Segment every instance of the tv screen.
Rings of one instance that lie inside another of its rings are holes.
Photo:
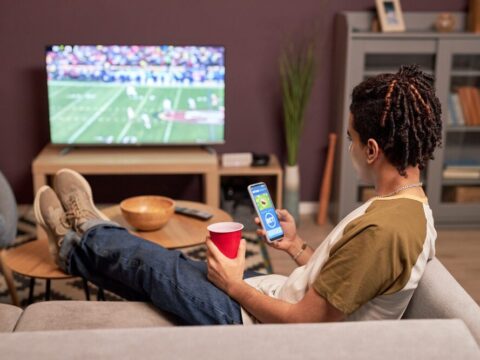
[[[111,45],[107,46],[56,45],[47,47],[46,62],[48,88],[50,135],[53,144],[103,145],[137,145],[218,144],[224,142],[224,120],[225,108],[224,101],[225,79],[224,47],[212,46],[127,46]]]

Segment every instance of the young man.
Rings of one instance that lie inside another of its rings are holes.
[[[368,201],[344,218],[314,252],[298,235],[292,217],[284,210],[278,210],[285,237],[271,246],[290,254],[299,266],[289,277],[244,273],[245,241],[241,243],[236,260],[227,258],[207,239],[207,263],[189,260],[180,251],[169,251],[160,246],[136,237],[114,223],[108,222],[94,206],[90,187],[81,175],[68,169],[60,170],[54,179],[54,189],[43,186],[36,195],[35,206],[36,219],[47,231],[55,260],[66,272],[83,277],[128,299],[150,301],[162,310],[175,314],[187,324],[249,324],[255,322],[312,322],[350,320],[389,319],[401,317],[424,271],[427,261],[434,256],[435,231],[431,212],[420,181],[420,173],[441,141],[441,109],[433,87],[433,79],[419,70],[417,66],[404,66],[395,74],[386,74],[364,81],[353,90],[348,133],[353,164],[358,176],[374,185],[378,196]]]

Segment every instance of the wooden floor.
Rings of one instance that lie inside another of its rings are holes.
[[[438,236],[436,246],[436,254],[439,259],[476,302],[480,304],[480,230],[466,230],[460,229],[451,230],[437,229]],[[316,248],[334,227],[330,223],[322,226],[317,225],[312,215],[304,215],[301,219],[299,233],[305,241],[306,240],[311,247]],[[289,256],[275,249],[269,248],[268,250],[274,272],[279,274],[288,275],[296,266]]]

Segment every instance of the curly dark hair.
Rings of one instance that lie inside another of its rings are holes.
[[[401,176],[406,176],[405,169],[409,166],[419,166],[420,170],[424,169],[428,161],[434,158],[433,153],[436,147],[441,145],[442,135],[441,104],[435,94],[434,77],[421,71],[418,65],[403,65],[396,74],[383,74],[367,79],[353,89],[350,110],[353,115],[353,127],[358,132],[362,143],[366,144],[369,138],[375,139],[387,158],[397,169]]]

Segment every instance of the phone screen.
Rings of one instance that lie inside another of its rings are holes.
[[[284,236],[283,232],[267,187],[265,183],[259,183],[248,186],[248,189],[254,205],[263,227],[266,232],[268,241],[280,240]]]

